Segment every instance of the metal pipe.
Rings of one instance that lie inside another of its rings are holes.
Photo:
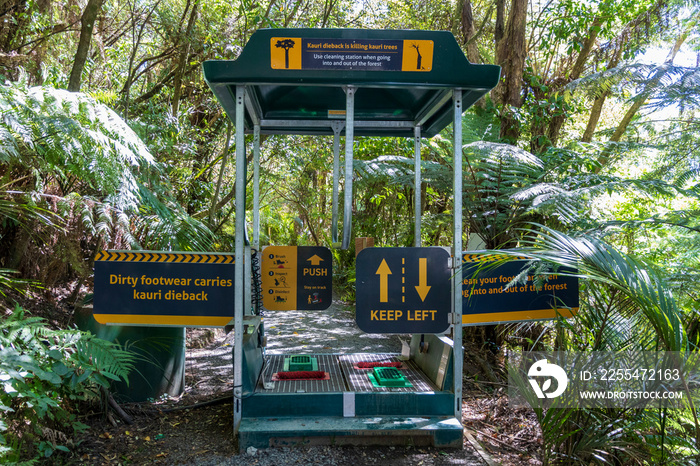
[[[422,205],[422,194],[421,189],[422,185],[421,174],[421,128],[419,124],[414,127],[414,205],[414,247],[421,247],[421,227]]]
[[[253,163],[254,177],[253,182],[254,186],[253,199],[253,241],[252,246],[254,250],[259,250],[260,242],[260,213],[259,209],[260,201],[260,175],[259,171],[260,157],[260,124],[255,124],[254,129]]]
[[[343,127],[343,122],[339,121],[333,121],[331,124],[334,134],[333,141],[333,181],[332,204],[332,243],[333,247],[338,247],[338,240],[339,192],[340,164],[340,133]]]
[[[456,419],[461,423],[462,415],[462,394],[463,388],[462,383],[463,361],[462,334],[462,269],[461,265],[462,253],[462,226],[463,222],[462,213],[462,180],[462,89],[453,89],[453,104],[454,116],[453,120],[454,132],[454,153],[453,157],[454,165],[453,191],[454,197],[454,214],[453,263],[454,272],[453,287],[453,306],[454,310],[453,327],[454,351],[454,380],[455,414]]]
[[[245,155],[244,108],[246,90],[244,85],[236,85],[235,139],[236,149],[236,187],[235,210],[235,261],[234,272],[235,276],[234,295],[234,353],[233,357],[234,379],[234,400],[233,405],[234,423],[233,427],[234,435],[238,434],[242,417],[242,383],[243,379],[242,368],[243,353],[242,349],[243,331],[244,295],[243,289],[245,278],[243,274],[245,242],[245,214],[246,210],[245,199],[245,168],[246,160]]]
[[[341,248],[345,250],[349,248],[351,236],[352,220],[353,175],[353,153],[354,131],[354,106],[355,88],[349,85],[346,89],[346,99],[345,148],[344,207],[343,238]]]

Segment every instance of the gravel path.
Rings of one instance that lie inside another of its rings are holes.
[[[202,462],[190,463],[194,466],[254,466],[318,465],[331,466],[358,466],[378,464],[385,466],[401,466],[420,465],[429,466],[457,465],[480,466],[487,464],[466,449],[464,450],[439,450],[432,448],[392,447],[338,447],[324,446],[320,447],[276,448],[253,451],[232,457],[224,458],[215,458]]]
[[[384,353],[401,353],[400,337],[408,342],[411,336],[401,336],[363,333],[356,325],[353,308],[336,302],[326,311],[265,311],[264,323],[268,338],[268,344],[266,349],[269,354],[293,353],[357,353],[361,352]]]

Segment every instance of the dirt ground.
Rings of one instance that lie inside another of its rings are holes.
[[[70,463],[77,464],[105,465],[152,464],[163,465],[178,464],[234,464],[238,465],[269,464],[311,464],[320,456],[314,452],[324,447],[299,447],[297,452],[286,450],[284,463],[265,461],[278,456],[262,450],[253,455],[244,452],[239,454],[232,428],[232,405],[229,401],[215,405],[180,411],[159,413],[145,412],[135,415],[135,423],[130,426],[120,422],[114,427],[105,420],[95,422],[80,446],[79,453]],[[377,462],[400,465],[442,465],[455,464],[486,465],[488,459],[499,465],[537,465],[542,463],[534,457],[538,444],[532,440],[529,422],[519,413],[508,412],[506,408],[493,408],[499,401],[482,397],[475,398],[473,403],[465,402],[464,425],[482,451],[478,453],[465,435],[463,450],[405,447],[333,447],[337,452],[329,461],[319,463],[357,466]]]
[[[378,463],[388,465],[492,465],[539,465],[540,433],[531,410],[509,408],[503,385],[476,383],[481,378],[470,375],[470,368],[476,367],[469,359],[469,351],[465,352],[465,367],[463,413],[465,432],[462,449],[447,449],[404,447],[306,447],[239,452],[232,428],[233,410],[231,402],[232,372],[231,366],[232,334],[227,335],[221,330],[188,330],[188,342],[185,393],[176,398],[163,398],[155,403],[123,404],[123,408],[133,419],[131,426],[114,414],[95,413],[85,421],[90,427],[71,456],[60,458],[62,463],[93,465],[189,464],[194,465],[278,465],[295,464],[360,465]],[[295,352],[337,352],[367,346],[384,351],[395,349],[401,342],[397,339],[376,339],[353,330],[352,315],[341,309],[336,309],[331,319],[321,314],[305,315],[314,320],[309,328],[297,316],[286,314],[283,320],[268,319],[271,343],[267,347],[273,353],[292,341],[296,342]],[[328,334],[320,343],[313,337],[319,326]]]

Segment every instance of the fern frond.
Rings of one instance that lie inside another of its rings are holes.
[[[105,372],[121,379],[128,380],[129,373],[133,370],[137,357],[134,353],[124,349],[119,345],[98,338],[86,332],[81,334],[80,338],[74,343],[76,351],[71,355],[71,359],[79,363],[83,363],[87,360],[90,364],[101,372]]]

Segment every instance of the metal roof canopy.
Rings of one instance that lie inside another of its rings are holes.
[[[454,147],[456,156],[462,145],[462,113],[498,83],[500,72],[499,66],[470,64],[449,31],[404,31],[329,29],[268,29],[255,32],[236,61],[208,61],[203,64],[205,80],[235,125],[236,168],[236,190],[236,201],[234,313],[234,433],[238,433],[242,416],[243,317],[251,308],[250,275],[250,250],[245,244],[246,178],[245,133],[254,133],[253,248],[259,249],[259,166],[260,134],[334,135],[332,238],[336,246],[338,235],[339,147],[341,134],[345,134],[344,207],[342,249],[349,248],[351,233],[353,185],[353,136],[393,136],[414,138],[414,186],[421,186],[420,140],[422,136],[432,137],[452,122],[454,126]],[[452,257],[462,257],[462,157],[454,156],[453,181],[454,197]],[[462,345],[458,343],[453,346],[454,396],[455,419],[461,419],[462,377]],[[453,339],[459,343],[462,338],[462,301],[461,286],[453,286],[452,307]],[[414,189],[415,221],[415,247],[421,246],[421,189]],[[462,283],[462,270],[458,260],[453,260],[454,284]]]
[[[349,29],[264,29],[254,33],[238,58],[233,61],[224,60],[206,61],[203,65],[205,79],[231,119],[235,119],[235,85],[247,85],[245,128],[249,134],[259,122],[261,134],[319,134],[333,135],[332,122],[346,119],[346,86],[356,87],[354,106],[354,134],[358,136],[396,136],[413,137],[413,127],[421,125],[423,137],[432,137],[452,122],[451,90],[455,88],[463,89],[463,108],[468,108],[498,83],[500,72],[499,66],[470,64],[450,32],[442,31],[363,30]]]

